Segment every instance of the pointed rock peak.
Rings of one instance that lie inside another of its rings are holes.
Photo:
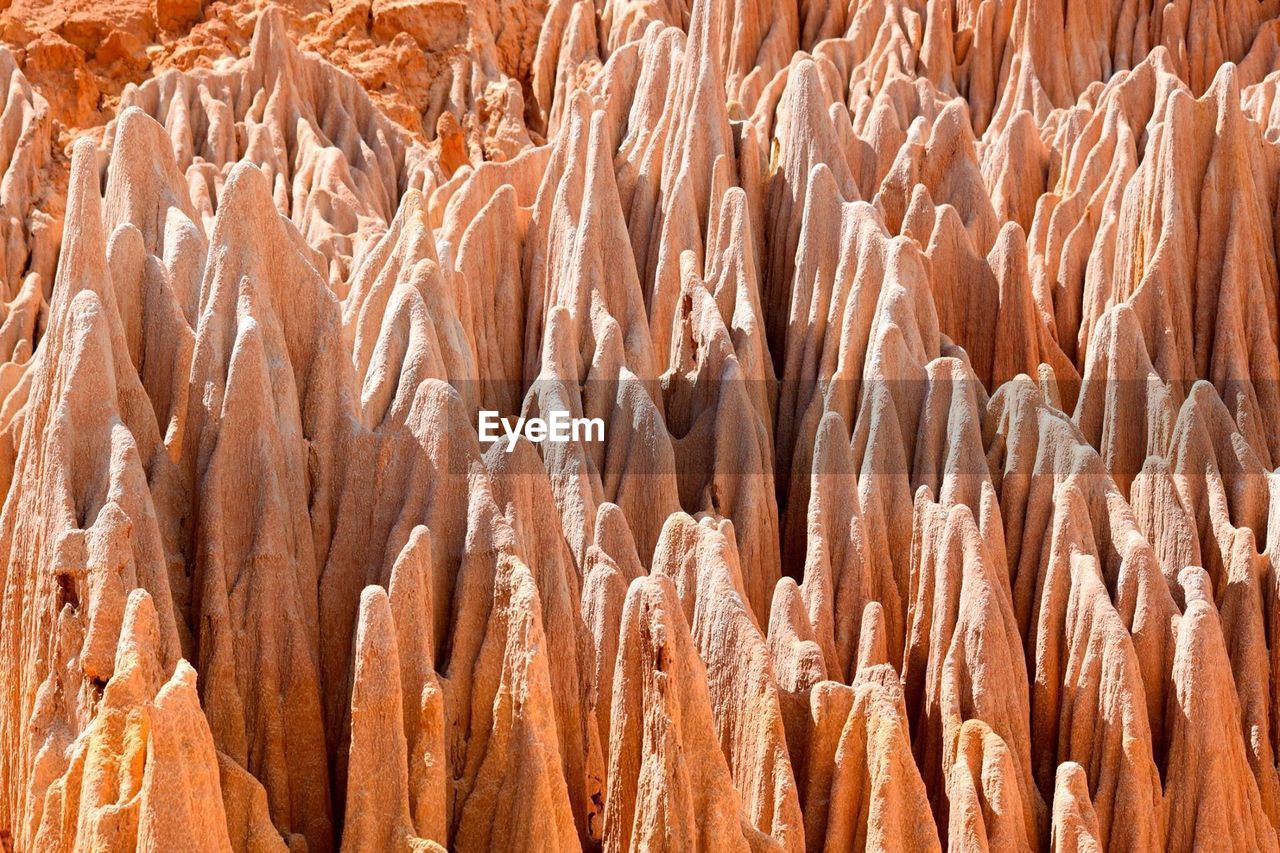
[[[111,229],[128,222],[141,230],[148,253],[160,257],[166,254],[166,240],[172,227],[169,221],[169,209],[175,208],[197,233],[203,235],[203,223],[190,201],[187,183],[175,160],[169,136],[160,124],[137,107],[130,106],[124,110],[116,122],[112,149],[107,167],[104,209],[106,227]]]
[[[116,649],[115,672],[121,676],[116,684],[130,684],[129,690],[142,690],[133,701],[152,697],[164,682],[165,678],[159,659],[160,641],[160,628],[157,614],[150,595],[144,589],[135,589],[129,595]]]
[[[413,828],[410,816],[408,789],[408,749],[405,736],[396,632],[388,595],[380,586],[368,586],[361,594],[354,652],[355,661],[351,702],[351,737],[346,784],[347,798],[343,831],[343,851],[413,849]]]
[[[554,305],[548,313],[546,327],[543,337],[540,378],[576,379],[580,374],[578,361],[579,354],[576,342],[578,324],[576,319],[569,309],[561,305]]]
[[[259,15],[254,31],[250,48],[251,61],[255,64],[277,61],[283,61],[287,65],[289,59],[297,55],[297,48],[288,36],[284,10],[276,4],[271,4]]]
[[[853,476],[856,472],[855,462],[850,447],[850,439],[843,419],[838,412],[828,412],[822,416],[814,442],[813,461],[813,471],[815,475],[840,477],[845,476]]]
[[[219,206],[218,223],[263,223],[263,217],[276,213],[270,185],[267,177],[260,168],[250,162],[241,162],[233,166],[225,183]],[[218,243],[218,235],[215,231],[214,241]]]
[[[1052,810],[1051,849],[1065,853],[1091,853],[1105,849],[1100,839],[1097,816],[1091,800],[1085,771],[1079,763],[1067,761],[1059,765],[1056,774]]]
[[[59,305],[66,305],[82,289],[91,289],[100,294],[109,278],[106,267],[106,235],[103,220],[96,150],[91,140],[82,137],[72,148],[70,179],[67,196],[65,231],[69,235],[62,248],[52,300],[52,310],[56,316]]]
[[[1102,364],[1104,360],[1131,359],[1135,363],[1145,362],[1150,365],[1140,322],[1132,306],[1128,303],[1119,303],[1106,311],[1100,318],[1093,334],[1086,373],[1086,377],[1094,363]]]
[[[622,851],[645,848],[748,851],[739,800],[717,738],[704,666],[698,658],[676,589],[669,578],[656,576],[636,579],[629,588],[623,612],[617,671],[614,675],[610,756],[603,834],[605,851]],[[688,802],[692,808],[672,808],[673,802]]]
[[[902,221],[901,234],[913,239],[923,247],[928,246],[936,237],[938,230],[946,227],[953,232],[957,225],[960,233],[967,235],[954,208],[949,205],[935,206],[926,184],[918,184],[912,189],[911,199]],[[940,221],[943,215],[950,213],[951,220],[945,227]]]
[[[599,504],[597,511],[593,544],[610,557],[630,581],[646,573],[637,553],[636,546],[630,527],[622,510],[615,504],[606,501]]]
[[[855,681],[870,677],[871,669],[883,664],[890,664],[884,609],[879,601],[871,601],[866,604],[862,616],[858,647],[858,655],[855,668]]]
[[[1026,283],[1020,280],[1025,275],[1027,267],[1027,250],[1025,234],[1020,226],[1012,222],[1007,222],[999,231],[996,242],[988,256],[990,264],[1002,286],[1002,303],[1012,297],[1007,290],[1011,285]]]

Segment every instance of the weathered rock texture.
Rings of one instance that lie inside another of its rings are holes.
[[[5,850],[469,851],[1280,850],[1280,2],[1258,0],[782,0],[290,0],[0,0],[0,519],[0,842]],[[605,439],[483,445],[476,427],[482,408],[513,417],[566,412],[603,421]]]

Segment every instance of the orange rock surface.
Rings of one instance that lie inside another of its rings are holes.
[[[863,851],[1280,850],[1280,0],[769,0],[0,0],[0,780],[0,843],[5,851]],[[604,439],[481,441],[478,413],[599,418]]]

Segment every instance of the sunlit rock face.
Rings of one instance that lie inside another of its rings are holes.
[[[0,843],[5,851],[926,851],[1280,850],[1280,355],[1280,3],[1254,0],[785,0],[291,0],[281,8],[253,0],[11,0],[0,14],[0,567]]]

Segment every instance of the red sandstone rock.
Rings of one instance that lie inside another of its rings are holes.
[[[1280,576],[1273,563],[1280,546],[1280,276],[1277,262],[1280,27],[1276,0],[1086,2],[902,0],[858,4],[632,0],[351,0],[0,3],[0,735],[0,843],[12,850],[1033,850],[1276,850],[1280,845]],[[604,423],[604,439],[480,444],[479,410],[529,418],[564,411]]]

